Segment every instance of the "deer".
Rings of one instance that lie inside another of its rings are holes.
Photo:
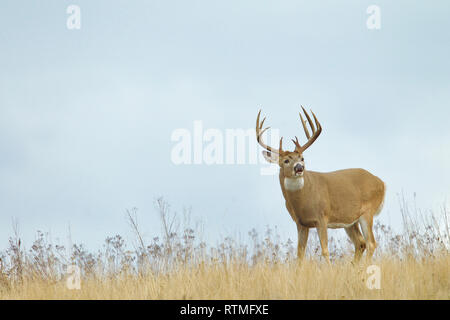
[[[283,136],[280,140],[278,150],[267,145],[262,141],[262,136],[270,127],[263,128],[265,118],[260,122],[261,109],[256,118],[256,138],[259,145],[265,149],[262,153],[266,161],[279,164],[279,180],[287,211],[296,224],[298,236],[297,257],[298,261],[302,261],[305,253],[310,228],[316,228],[320,243],[323,257],[329,265],[330,264],[327,229],[343,228],[355,247],[353,263],[358,262],[367,248],[366,257],[369,262],[377,246],[373,232],[373,219],[381,212],[384,202],[386,185],[380,178],[363,169],[357,168],[346,169],[330,172],[317,172],[306,169],[303,153],[316,141],[322,131],[322,127],[315,114],[311,111],[314,123],[302,105],[301,107],[312,132],[308,130],[306,122],[299,111],[300,118],[307,140],[306,144],[301,145],[297,137],[291,141],[296,145],[294,151],[284,151],[282,146]]]

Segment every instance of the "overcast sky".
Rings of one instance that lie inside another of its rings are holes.
[[[140,225],[148,240],[161,229],[153,200],[161,195],[180,213],[184,207],[192,207],[192,217],[203,222],[207,238],[214,242],[221,235],[246,235],[250,229],[264,230],[266,225],[277,228],[282,237],[296,239],[296,228],[285,208],[277,176],[262,176],[259,165],[175,165],[171,159],[171,149],[177,144],[170,138],[175,129],[184,128],[193,132],[194,120],[201,120],[205,129],[253,129],[258,109],[268,116],[267,123],[288,139],[296,135],[304,139],[298,116],[300,105],[313,109],[323,126],[323,134],[305,154],[307,170],[326,171],[355,167],[365,168],[387,182],[386,207],[377,219],[396,228],[402,226],[397,194],[404,192],[411,201],[415,192],[420,208],[437,210],[450,199],[450,109],[450,3],[446,1],[300,1],[182,1],[2,0],[0,6],[0,247],[5,248],[12,232],[11,218],[18,218],[21,234],[29,245],[37,229],[48,232],[65,243],[70,224],[73,241],[99,247],[106,236],[118,234],[130,235],[124,211],[137,206]],[[68,30],[66,8],[73,3],[81,8],[81,30]],[[373,3],[381,8],[381,30],[368,30],[366,8]]]

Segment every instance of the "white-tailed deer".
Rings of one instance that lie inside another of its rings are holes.
[[[298,235],[298,256],[299,260],[303,259],[308,238],[309,228],[316,228],[319,236],[323,256],[329,263],[327,228],[344,228],[355,247],[354,261],[359,261],[367,245],[367,258],[371,258],[376,247],[376,243],[372,229],[374,216],[380,212],[384,201],[385,185],[382,180],[363,169],[348,169],[325,173],[305,170],[303,152],[314,143],[323,130],[321,126],[313,112],[315,125],[306,111],[302,106],[303,111],[312,130],[312,135],[310,134],[305,121],[300,112],[300,119],[308,141],[301,146],[296,136],[293,141],[296,149],[292,152],[282,150],[282,137],[280,140],[279,149],[275,149],[265,144],[262,140],[262,135],[269,127],[263,129],[265,118],[260,122],[260,110],[256,122],[256,135],[258,143],[268,151],[262,151],[267,162],[278,163],[280,168],[279,179],[288,212],[297,225]],[[364,237],[363,237],[359,228],[358,223],[361,227]]]

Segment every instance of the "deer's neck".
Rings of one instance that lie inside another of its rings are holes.
[[[285,190],[292,192],[301,190],[304,186],[304,177],[298,177],[292,178],[284,177],[284,181],[283,182]]]

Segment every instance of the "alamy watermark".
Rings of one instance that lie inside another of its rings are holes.
[[[381,29],[381,10],[379,6],[377,5],[371,5],[366,9],[366,13],[370,16],[367,18],[366,25],[369,30],[377,30]]]
[[[70,265],[68,266],[67,267],[66,274],[67,276],[66,281],[66,285],[67,289],[72,290],[80,290],[81,288],[81,271],[79,267],[75,265]]]
[[[373,290],[375,289],[379,290],[381,287],[381,270],[379,266],[375,265],[371,265],[367,267],[366,272],[369,276],[366,281],[366,286],[369,290]]]
[[[262,175],[271,175],[278,172],[278,166],[267,163],[259,149],[256,139],[256,133],[255,128],[247,129],[227,129],[223,130],[212,128],[204,129],[202,120],[197,120],[193,122],[193,130],[183,128],[175,129],[171,135],[171,141],[175,143],[171,151],[171,160],[174,164],[179,165],[203,164],[210,165],[239,165],[248,164],[255,165],[264,164],[260,171]],[[271,142],[276,146],[279,142],[279,130],[272,129],[265,140]]]
[[[67,29],[72,30],[77,30],[81,29],[81,10],[79,6],[77,5],[69,5],[66,10],[66,12],[69,16],[67,18],[66,23]]]

